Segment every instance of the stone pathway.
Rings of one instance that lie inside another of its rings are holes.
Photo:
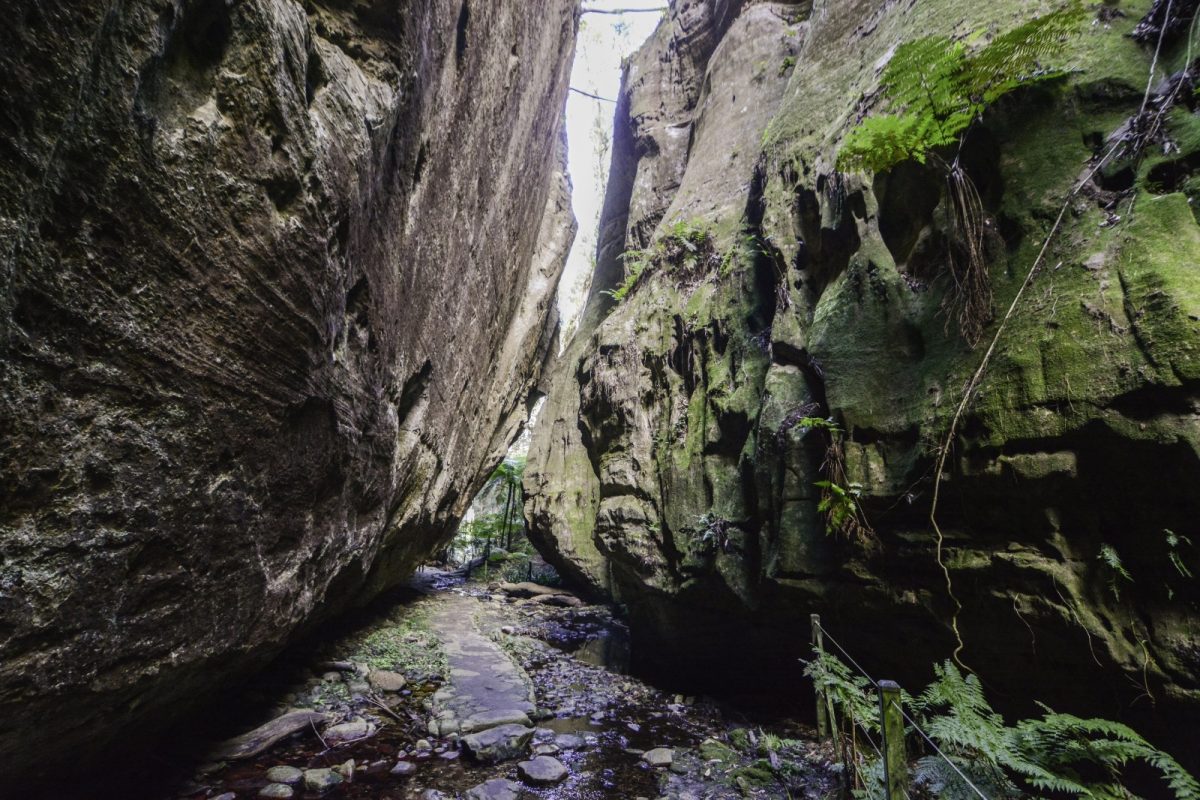
[[[482,606],[477,599],[457,594],[446,594],[430,618],[430,626],[442,641],[450,669],[449,681],[432,696],[433,718],[430,722],[430,733],[434,735],[469,734],[503,725],[529,726],[535,707],[531,680],[498,645],[478,630],[474,618]]]

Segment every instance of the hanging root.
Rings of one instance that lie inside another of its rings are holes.
[[[947,192],[950,200],[952,240],[950,251],[950,273],[953,284],[943,304],[943,310],[948,314],[947,327],[954,320],[961,335],[970,347],[975,348],[981,340],[985,329],[993,318],[993,294],[986,250],[987,223],[981,198],[973,181],[957,162],[948,167],[946,176]]]

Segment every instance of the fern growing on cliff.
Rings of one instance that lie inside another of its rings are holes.
[[[837,158],[838,170],[884,172],[903,162],[931,163],[944,173],[950,205],[950,224],[959,253],[951,256],[952,289],[946,303],[966,341],[974,348],[991,318],[992,293],[984,246],[987,225],[979,193],[960,163],[962,147],[970,128],[993,103],[1016,89],[1065,75],[1065,69],[1045,66],[1042,62],[1060,53],[1070,36],[1079,30],[1088,13],[1078,0],[1072,0],[1068,5],[1019,26],[976,50],[946,36],[928,36],[900,45],[881,76],[880,93],[890,112],[866,117],[846,136]],[[957,148],[949,162],[938,152]]]
[[[978,50],[970,50],[964,43],[945,36],[922,37],[899,46],[881,75],[880,90],[885,101],[895,112],[866,117],[847,136],[838,155],[838,168],[844,171],[863,169],[879,173],[911,159],[925,164],[937,149],[961,143],[963,135],[991,104],[1015,89],[1065,75],[1065,69],[1042,66],[1042,61],[1059,54],[1071,35],[1079,30],[1088,12],[1077,0],[1060,9],[1034,19],[998,37]]]

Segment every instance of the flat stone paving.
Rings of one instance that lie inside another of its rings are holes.
[[[524,673],[495,642],[480,633],[474,619],[481,608],[480,602],[473,598],[456,594],[443,595],[430,619],[430,625],[441,640],[446,653],[450,672],[449,679],[433,696],[433,715],[429,732],[443,736],[453,733],[469,733],[504,724],[516,723],[528,725],[535,706],[531,683]]]

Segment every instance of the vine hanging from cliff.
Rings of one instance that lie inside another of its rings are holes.
[[[985,250],[985,237],[990,229],[977,188],[961,163],[962,148],[970,129],[993,103],[1016,89],[1066,75],[1064,68],[1043,66],[1043,61],[1059,54],[1070,37],[1079,30],[1088,13],[1078,0],[1073,0],[1064,7],[1034,19],[974,50],[947,36],[928,36],[902,44],[881,75],[880,90],[884,102],[896,111],[866,117],[846,136],[837,158],[838,170],[884,172],[906,161],[934,164],[946,179],[952,242],[950,272],[953,282],[945,310],[953,316],[964,339],[974,348],[991,320],[993,298]],[[951,148],[956,148],[952,158],[942,155]]]

